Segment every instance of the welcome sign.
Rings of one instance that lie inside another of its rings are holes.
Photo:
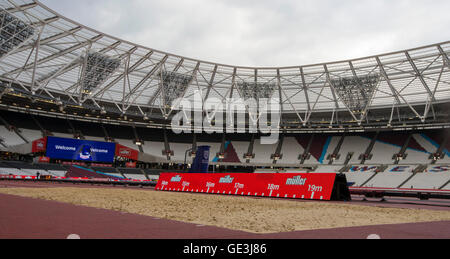
[[[93,141],[73,139],[62,138],[54,137],[47,137],[47,141],[46,156],[51,158],[81,161],[102,162],[112,163],[114,159],[115,153],[115,143]]]

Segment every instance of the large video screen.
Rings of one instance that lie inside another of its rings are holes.
[[[56,137],[47,137],[47,147],[46,156],[52,158],[57,159],[61,159],[82,161],[101,162],[112,163],[114,159],[115,153],[115,143],[93,141],[73,139],[62,138]]]

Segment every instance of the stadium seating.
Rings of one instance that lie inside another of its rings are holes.
[[[399,152],[401,148],[397,146],[392,145],[378,141],[376,141],[376,142],[371,153],[373,154],[373,156],[370,160],[370,163],[375,164],[393,164],[394,162],[393,155]]]
[[[66,177],[77,178],[83,178],[104,179],[123,179],[123,176],[118,176],[104,173],[90,169],[81,167],[79,166],[72,166],[67,172]]]
[[[354,153],[349,161],[350,164],[356,164],[361,162],[360,155],[365,153],[367,148],[369,147],[371,141],[369,137],[360,136],[356,135],[358,136],[346,136],[342,145],[339,152],[340,156],[339,158],[334,161],[334,164],[344,164],[349,153]]]
[[[163,142],[150,142],[146,141],[144,145],[142,147],[145,153],[158,157],[165,159],[166,157],[162,155],[162,151],[165,149],[164,144]],[[135,145],[132,140],[126,141],[128,140],[118,140],[116,139],[117,142],[122,145],[130,147],[134,147]],[[177,154],[182,151],[180,150],[178,150]],[[184,155],[184,150],[183,153]]]
[[[237,156],[242,163],[245,163],[246,161],[246,159],[244,159],[244,155],[248,153],[249,143],[250,142],[236,141],[232,141],[232,144],[237,155]]]
[[[184,163],[186,151],[192,148],[192,144],[178,143],[171,143],[170,146],[171,150],[175,151],[174,152],[174,155],[171,160],[175,162],[175,161],[179,162]],[[160,149],[159,156],[162,156],[162,152],[164,149],[163,147]],[[186,158],[187,160],[185,161],[190,161],[189,159],[189,155],[187,155]]]
[[[413,173],[407,172],[400,172],[402,173],[394,172],[384,172],[380,173],[377,173],[369,182],[364,185],[364,187],[372,187],[393,188],[397,188],[401,186],[405,181],[413,175]]]
[[[108,173],[108,175],[110,175],[120,179],[123,179],[125,177],[121,174],[117,173]]]
[[[14,146],[24,144],[26,143],[16,132],[8,130],[4,125],[0,125],[0,136],[3,140],[3,143],[7,146]]]
[[[271,157],[276,151],[279,144],[261,145],[260,137],[256,137],[253,148],[255,158],[250,160],[248,165],[256,167],[256,173],[275,172],[281,173],[305,171],[317,173],[336,172],[344,172],[350,182],[356,186],[397,188],[398,186],[431,189],[444,187],[448,183],[450,172],[446,169],[450,161],[448,150],[450,143],[443,147],[444,157],[432,165],[431,155],[435,153],[443,142],[445,132],[437,130],[410,132],[383,132],[379,134],[370,152],[373,156],[361,165],[361,155],[366,152],[375,135],[374,133],[362,133],[346,134],[341,144],[342,134],[314,134],[285,135],[281,151],[282,156],[274,165]],[[104,141],[107,134],[120,144],[137,150],[139,146],[134,143],[135,136],[132,128],[128,126],[112,125],[99,125],[92,123],[28,115],[3,111],[0,114],[5,121],[19,129],[18,133],[7,129],[4,125],[0,125],[0,136],[4,139],[2,150],[7,150],[6,146],[14,146],[24,144],[26,140],[30,142],[42,137],[42,127],[58,137],[73,138],[74,134],[73,129],[82,133],[86,140]],[[244,155],[249,151],[250,137],[227,135],[224,148],[225,158],[221,159],[215,155],[221,151],[221,133],[210,135],[198,135],[197,146],[206,145],[211,147],[210,162],[238,165],[247,164]],[[53,164],[37,164],[9,161],[0,161],[1,174],[33,175],[37,173],[64,176],[68,168]],[[163,152],[165,145],[161,132],[154,129],[136,128],[136,132],[143,141],[142,150],[148,154],[169,162]],[[92,168],[116,177],[125,177],[138,180],[157,179],[161,171],[150,169]],[[169,147],[175,152],[169,163],[180,164],[184,162],[186,151],[192,148],[192,136],[176,135],[168,131]],[[301,159],[312,139],[309,151],[310,156],[301,166],[313,169],[277,169],[276,167],[299,167]],[[395,164],[394,155],[400,152],[403,147],[405,151],[406,157]],[[414,172],[419,166],[431,165],[422,171]],[[337,151],[337,156],[330,165],[330,157]],[[274,169],[258,169],[258,167],[275,167]],[[187,162],[192,161],[188,155]]]
[[[346,172],[345,174],[348,182],[351,183],[353,183],[353,186],[357,187],[361,187],[370,179],[377,173],[374,172]]]
[[[34,130],[30,129],[21,128],[21,135],[26,139],[31,142],[32,141],[42,138],[42,132],[38,130]]]
[[[261,142],[259,139],[255,139],[254,146],[255,159],[250,160],[254,163],[265,164],[271,164],[272,162],[271,155],[275,153],[277,146],[277,144],[265,145],[261,144]],[[299,162],[295,163],[298,164],[298,163]]]
[[[37,169],[20,169],[20,170],[23,174],[36,176],[39,172],[40,175],[45,175],[49,173],[45,170]]]
[[[132,128],[128,126],[110,125],[96,125],[92,123],[52,118],[41,116],[32,116],[18,113],[2,112],[1,116],[12,125],[18,127],[20,133],[26,140],[31,141],[42,137],[42,130],[32,121],[37,121],[45,130],[49,130],[53,135],[58,137],[73,138],[74,134],[72,127],[83,134],[86,139],[100,141],[105,141],[105,132],[100,128],[104,127],[107,134],[120,144],[135,149],[139,148],[134,142],[135,137]],[[281,149],[282,158],[276,162],[281,165],[299,165],[299,156],[304,153],[312,137],[313,140],[309,152],[312,156],[304,161],[303,165],[327,165],[330,161],[329,156],[335,152],[340,142],[342,135],[320,134],[303,134],[295,136],[286,136]],[[413,133],[405,152],[407,156],[398,164],[427,164],[431,163],[430,157],[439,147],[443,140],[442,133],[436,131],[430,131]],[[396,161],[392,157],[399,152],[407,141],[409,133],[402,133],[384,132],[379,135],[370,153],[374,156],[365,162],[372,164],[392,164]],[[333,161],[333,165],[344,165],[348,154],[352,154],[349,164],[357,164],[361,162],[361,154],[365,153],[373,138],[374,133],[356,133],[346,135],[337,153],[339,156]],[[164,159],[167,157],[161,153],[166,147],[160,133],[154,135],[154,129],[136,128],[137,135],[145,141],[142,148],[145,153]],[[249,163],[265,165],[272,164],[271,156],[275,153],[278,144],[266,145],[261,145],[259,137],[256,137],[253,149],[255,156]],[[171,162],[183,162],[186,150],[193,146],[188,137],[170,134],[169,141],[170,148],[175,152]],[[243,156],[247,153],[249,146],[249,139],[226,141],[226,145],[231,153],[229,162],[240,163],[245,162]],[[210,162],[219,161],[215,156],[220,150],[220,135],[215,134],[207,138],[202,136],[196,145],[211,145]],[[0,125],[0,133],[6,146],[12,146],[26,143],[16,132],[8,130],[4,125]],[[444,164],[449,163],[450,159],[447,144],[444,158],[436,162]]]
[[[403,188],[420,189],[438,189],[442,188],[444,190],[450,190],[450,185],[446,185],[450,180],[450,173],[448,172],[441,172],[431,173],[425,172],[423,173],[418,173],[407,182],[404,184]]]
[[[339,173],[339,170],[342,169],[343,166],[335,165],[320,165],[312,172],[317,173]]]
[[[126,178],[134,180],[138,180],[143,181],[148,180],[146,176],[144,175],[142,170],[141,169],[129,168],[121,168],[117,169],[121,172],[121,174],[125,176]],[[156,174],[153,178],[152,176],[151,179],[158,179],[158,177]]]
[[[300,162],[299,158],[300,154],[303,154],[305,150],[304,149],[297,141],[296,138],[292,137],[286,137],[284,140],[282,148],[280,153],[284,156],[278,161],[281,164],[299,164]]]
[[[65,177],[67,171],[61,171],[51,170],[46,171],[49,172],[47,173],[53,176],[60,177]]]
[[[27,176],[36,176],[35,172],[34,174],[33,174],[29,172],[25,172],[20,169],[14,168],[0,168],[0,174],[5,175],[10,175]]]
[[[38,167],[38,168],[49,171],[67,171],[67,168],[66,168],[61,165],[57,164],[39,163],[34,165]]]
[[[140,174],[123,174],[129,179],[135,180],[139,180],[143,181],[148,180],[145,176],[146,175]],[[150,179],[157,179],[157,177],[150,177]]]
[[[417,169],[418,166],[416,165],[406,165],[400,164],[402,165],[392,165],[387,167],[385,171],[385,172],[400,173],[404,172],[407,173],[413,173],[415,169]]]
[[[96,171],[99,171],[110,174],[111,173],[118,173],[117,169],[113,167],[92,167],[90,168]]]

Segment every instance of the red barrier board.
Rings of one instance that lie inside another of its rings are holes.
[[[293,198],[296,199],[321,200],[330,200],[332,193],[336,177],[335,173],[311,174],[254,174],[248,173],[240,174],[194,174],[162,173],[156,186],[156,190],[164,191],[191,192],[215,194],[238,195],[264,197]]]
[[[137,161],[138,159],[139,153],[140,152],[136,150],[119,144],[116,144],[116,156],[130,159]]]

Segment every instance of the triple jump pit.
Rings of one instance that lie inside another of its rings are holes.
[[[110,210],[208,226],[212,226],[252,233],[263,234],[350,227],[429,222],[450,221],[450,211],[419,209],[393,208],[374,206],[366,206],[340,202],[321,202],[275,199],[183,193],[128,189],[59,187],[57,188],[0,188],[0,193],[24,197],[61,202],[76,205]]]

